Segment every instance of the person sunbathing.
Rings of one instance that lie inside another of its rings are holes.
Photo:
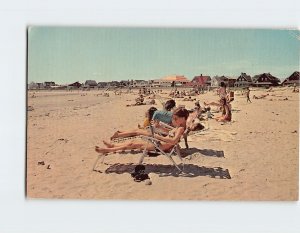
[[[145,117],[144,122],[142,127],[139,123],[138,126],[139,129],[144,129],[150,126],[150,123],[155,112],[156,110],[157,112],[157,108],[153,107],[150,107],[145,113]]]
[[[253,99],[262,99],[269,95],[270,94],[263,94],[259,96],[257,96],[253,95]]]
[[[121,138],[132,137],[148,134],[149,133],[151,129],[147,128],[141,128],[140,126],[140,128],[127,131],[116,131],[110,139],[113,140],[117,138]],[[172,130],[175,126],[176,127],[173,123],[173,119],[174,113],[173,113],[171,122],[170,124],[157,120],[153,120],[151,121],[154,133],[156,133],[162,135],[167,135],[171,129]],[[193,112],[189,112],[189,116],[186,120],[186,127],[191,131],[195,131],[201,129],[199,128],[203,129],[203,126],[199,122],[194,120],[201,114],[201,109],[197,109],[199,110],[194,110]],[[156,111],[155,111],[153,115],[154,115]],[[149,110],[150,111],[151,107]]]
[[[184,108],[179,108],[174,111],[172,119],[172,124],[176,127],[172,130],[171,130],[167,136],[153,135],[149,132],[146,132],[142,135],[147,136],[152,136],[159,141],[159,146],[161,150],[166,151],[170,150],[172,147],[178,143],[186,128],[186,121],[190,113]],[[155,145],[152,144],[141,139],[134,139],[128,142],[120,143],[115,144],[104,141],[103,142],[106,148],[100,148],[99,146],[95,146],[95,151],[99,153],[105,153],[121,151],[131,149],[141,149],[139,150],[145,149],[149,151],[155,150]]]
[[[231,111],[229,106],[228,106],[226,98],[224,98],[224,97],[220,99],[221,111],[222,109],[222,115],[218,117],[214,118],[218,121],[221,122],[231,121]]]

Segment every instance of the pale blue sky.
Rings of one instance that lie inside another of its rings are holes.
[[[279,78],[283,79],[299,69],[299,53],[300,43],[299,31],[251,29],[230,29],[158,28],[107,28],[85,27],[30,27],[28,34],[28,81],[42,82],[47,81],[54,81],[59,84],[63,84],[78,81],[83,82],[88,79],[99,81],[138,79],[155,79],[174,74],[183,75],[190,79],[199,74],[214,76],[219,75],[237,76],[242,72],[252,75],[268,72]]]

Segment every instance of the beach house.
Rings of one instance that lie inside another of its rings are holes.
[[[55,82],[51,81],[47,81],[45,82],[44,82],[43,86],[45,87],[43,88],[49,89],[53,86],[56,86]]]
[[[158,82],[160,87],[171,87],[173,85],[177,86],[177,87],[186,85],[186,84],[190,82],[184,75],[169,75],[157,80],[154,80],[154,83],[156,83]]]
[[[288,85],[293,85],[295,84],[299,86],[299,79],[300,75],[299,71],[295,71],[295,72],[285,79],[282,83],[283,86]]]
[[[234,85],[236,87],[247,87],[251,86],[252,82],[251,76],[246,74],[247,73],[243,73],[243,71],[240,76],[236,79],[236,81]]]
[[[77,81],[78,82],[75,82],[71,84],[68,85],[68,87],[75,88],[79,88],[83,85]]]
[[[89,88],[93,88],[97,87],[98,84],[97,83],[95,80],[86,80],[84,86],[84,87]]]
[[[269,73],[262,73],[264,74],[255,75],[252,79],[253,82],[252,83],[253,86],[258,86],[256,87],[262,86],[266,87],[273,86],[278,86],[280,82],[281,82],[279,78],[275,77]]]
[[[192,79],[192,83],[198,86],[206,87],[207,86],[211,86],[211,77],[209,76],[204,76],[201,74],[200,76],[196,76]]]
[[[214,87],[219,87],[222,81],[223,82],[227,84],[228,80],[228,78],[226,76],[222,75],[223,76],[214,76],[211,80],[211,86]]]

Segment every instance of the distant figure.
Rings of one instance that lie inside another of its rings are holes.
[[[252,103],[250,99],[250,88],[248,87],[246,92],[247,100],[247,104],[248,102]]]
[[[222,113],[222,115],[218,117],[216,117],[216,120],[220,122],[226,122],[231,121],[231,111],[230,107],[227,102],[226,98],[222,98],[221,97],[220,102]]]
[[[227,93],[226,92],[226,84],[223,82],[220,83],[220,88],[218,90],[218,94],[220,98],[220,99],[224,97],[226,97]]]
[[[253,99],[262,99],[269,95],[270,94],[263,94],[259,96],[257,96],[253,95]]]

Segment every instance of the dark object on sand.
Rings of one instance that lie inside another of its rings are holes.
[[[44,161],[40,161],[39,163],[38,161],[38,165],[45,165]]]
[[[134,179],[134,181],[139,182],[149,179],[151,178],[147,175],[149,174],[145,174],[145,166],[143,165],[138,165],[135,167],[135,171],[132,173],[131,174],[131,175]]]

